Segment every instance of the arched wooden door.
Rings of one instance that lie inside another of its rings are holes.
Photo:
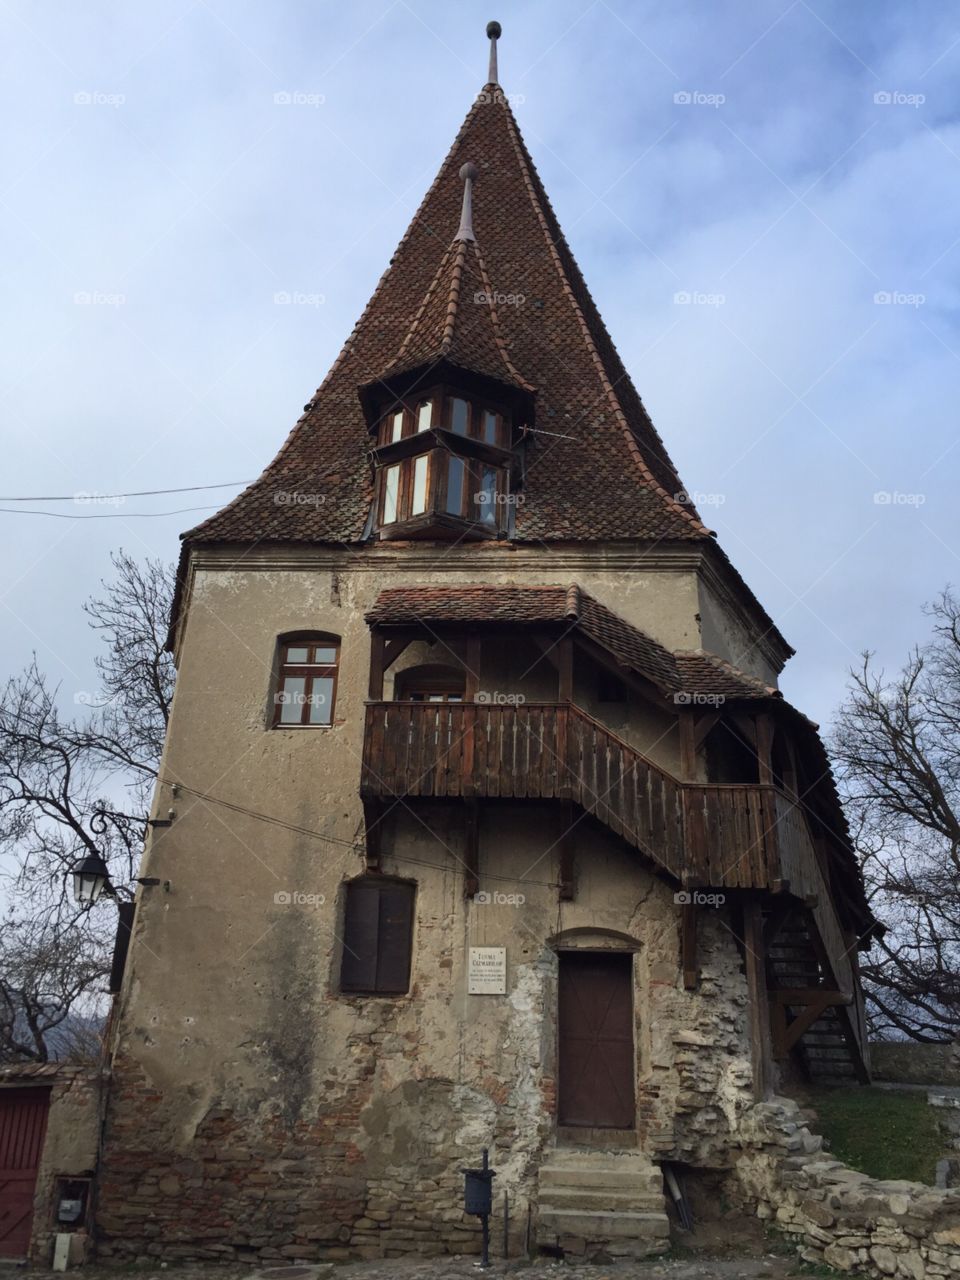
[[[635,1062],[633,1020],[633,956],[629,953],[581,951],[559,953],[559,993],[558,1118],[560,1125],[631,1129],[635,1128]]]
[[[50,1091],[46,1088],[29,1088],[12,1087],[0,1089],[0,1257],[19,1258],[27,1256],[32,1228],[35,1189],[45,1133]]]

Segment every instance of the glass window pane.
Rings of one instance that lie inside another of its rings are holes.
[[[483,417],[483,438],[486,443],[493,445],[498,444],[497,421],[497,414],[485,410]]]
[[[397,465],[387,468],[385,475],[384,484],[383,524],[389,524],[397,521],[400,467]]]
[[[464,466],[463,460],[451,454],[448,458],[448,467],[446,505],[447,512],[458,516],[462,514],[463,498]]]
[[[454,432],[461,435],[467,435],[469,410],[467,402],[459,397],[451,400],[451,427]]]
[[[417,422],[417,431],[420,432],[428,429],[432,424],[432,402],[426,401],[421,403],[418,409]]]
[[[314,663],[322,665],[335,665],[337,661],[337,651],[335,647],[331,647],[317,646],[314,651]]]
[[[280,724],[300,724],[304,701],[306,680],[301,677],[288,677],[282,681],[281,687],[277,697],[281,707]]]
[[[427,498],[427,486],[428,460],[427,455],[415,458],[413,472],[413,485],[411,514],[415,515],[422,513],[426,510]]]
[[[497,469],[482,465],[479,470],[476,500],[477,509],[475,517],[480,522],[488,525],[497,523]]]
[[[330,725],[332,718],[332,707],[334,680],[329,677],[314,677],[310,697],[309,724]]]
[[[305,664],[308,660],[308,656],[309,650],[305,647],[290,647],[287,649],[285,661],[287,665]]]
[[[401,439],[403,430],[403,411],[393,413],[390,424],[390,441],[393,442]]]

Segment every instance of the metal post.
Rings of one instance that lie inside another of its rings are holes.
[[[490,1265],[489,1252],[489,1214],[484,1213],[481,1217],[482,1235],[482,1245],[481,1260],[479,1265],[481,1269],[487,1269]],[[488,1149],[484,1148],[482,1152],[482,1168],[485,1174],[489,1168]]]

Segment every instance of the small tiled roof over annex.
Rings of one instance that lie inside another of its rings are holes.
[[[413,361],[431,358],[455,297],[457,314],[446,353],[453,362],[536,390],[536,434],[528,437],[523,506],[517,509],[516,541],[702,540],[711,536],[686,498],[677,473],[615,349],[562,234],[503,92],[492,83],[477,97],[451,149],[367,307],[327,377],[277,455],[260,478],[221,511],[185,535],[187,544],[260,542],[355,543],[363,540],[372,498],[372,473],[364,451],[370,440],[358,389]],[[476,242],[455,241],[463,192],[460,170],[468,162],[477,168],[472,211]],[[509,300],[493,309],[475,297],[479,293]],[[287,501],[289,494],[309,495],[310,501]]]
[[[565,624],[584,633],[623,665],[652,682],[663,693],[719,694],[732,700],[780,697],[778,690],[741,671],[722,658],[702,651],[673,653],[601,603],[575,583],[567,585],[510,586],[477,585],[448,587],[403,587],[383,589],[365,616],[368,624],[503,624],[522,625]]]

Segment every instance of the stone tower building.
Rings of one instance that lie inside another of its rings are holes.
[[[185,537],[171,637],[179,675],[144,872],[161,883],[141,889],[125,981],[116,1010],[97,1219],[104,1256],[309,1259],[475,1250],[477,1223],[461,1214],[461,1169],[490,1147],[498,1215],[507,1197],[511,1241],[645,1251],[663,1248],[667,1228],[661,1172],[729,1169],[741,1116],[787,1072],[868,1078],[856,955],[874,928],[817,728],[777,693],[777,676],[792,650],[697,514],[604,326],[555,216],[496,75],[494,23],[490,74],[356,328],[274,460],[249,489]]]

